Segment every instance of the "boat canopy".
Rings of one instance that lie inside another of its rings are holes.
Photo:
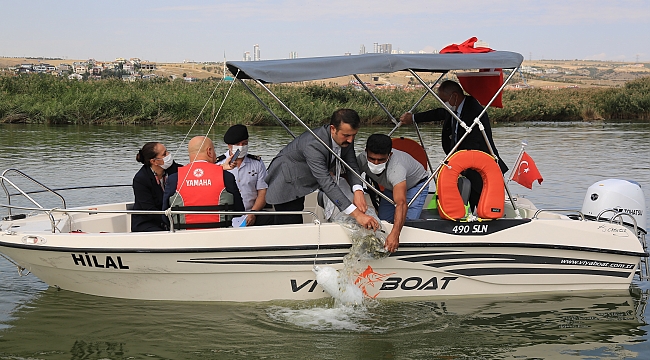
[[[510,69],[519,67],[524,58],[521,54],[507,51],[495,51],[490,53],[416,54],[370,54],[346,56],[336,56],[278,60],[254,61],[230,61],[226,64],[231,73],[240,79],[249,79],[258,80],[264,83],[283,83],[325,79],[356,74],[387,73],[409,70],[431,72],[446,72],[450,70],[487,69],[495,68]]]

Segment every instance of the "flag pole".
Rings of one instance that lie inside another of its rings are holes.
[[[527,145],[527,141],[525,140],[524,139],[521,143],[521,148],[518,156],[515,162],[515,164],[511,173],[509,177],[508,182],[510,182],[514,176],[515,171],[516,169],[517,171],[519,162],[520,162],[524,152]]]

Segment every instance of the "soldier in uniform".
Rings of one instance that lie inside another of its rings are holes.
[[[229,171],[234,175],[243,200],[246,211],[261,211],[266,205],[265,198],[268,186],[264,179],[267,175],[267,171],[263,162],[259,156],[248,154],[249,135],[246,126],[241,124],[237,124],[230,127],[224,135],[224,142],[228,145],[228,150],[222,155],[217,158],[217,164],[222,164],[238,150],[241,150],[237,159],[233,159],[234,167]],[[246,219],[246,226],[257,225],[266,225],[273,224],[274,217],[271,215],[258,216],[249,214]]]

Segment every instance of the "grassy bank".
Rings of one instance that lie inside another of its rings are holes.
[[[93,124],[110,123],[133,124],[177,124],[190,123],[197,118],[202,123],[210,123],[217,113],[230,86],[228,82],[204,81],[193,83],[166,80],[127,82],[119,80],[79,81],[35,74],[31,75],[0,77],[0,122],[14,122],[64,124]],[[532,121],[540,120],[567,121],[602,119],[633,119],[650,120],[650,76],[626,83],[625,87],[602,89],[565,89],[553,90],[531,89],[505,91],[503,97],[504,109],[489,109],[491,120],[499,122]],[[365,92],[346,87],[311,85],[304,86],[286,85],[272,85],[272,89],[296,114],[312,125],[323,123],[336,108],[346,107],[356,109],[366,124],[386,122],[386,115]],[[239,84],[234,84],[216,121],[220,126],[236,123],[276,125],[273,117]],[[414,91],[404,90],[379,90],[374,93],[396,117],[413,105],[422,94],[422,89]],[[291,124],[295,122],[267,94],[261,93],[262,97],[279,116]],[[417,110],[423,110],[438,106],[429,95]],[[205,104],[216,86],[215,96]]]

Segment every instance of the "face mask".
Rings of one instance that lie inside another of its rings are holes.
[[[387,162],[386,162],[379,164],[375,164],[369,161],[368,162],[369,171],[376,175],[380,174],[385,170]]]
[[[164,163],[160,166],[164,169],[168,169],[173,163],[173,158],[171,153],[170,153],[162,159]]]
[[[235,145],[232,146],[231,154],[233,154],[238,150],[240,150],[240,155],[239,153],[238,158],[243,158],[247,155],[248,149],[248,145],[239,146]]]
[[[448,101],[444,103],[447,107],[448,107],[453,111],[455,112],[457,108],[456,106],[451,106],[449,102]]]

